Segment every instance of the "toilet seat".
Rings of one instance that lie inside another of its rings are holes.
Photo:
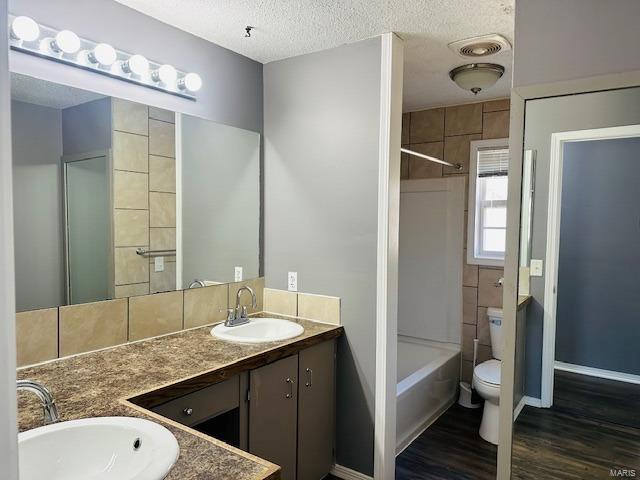
[[[494,359],[492,359],[477,365],[474,370],[474,375],[477,380],[489,385],[493,386],[500,387],[501,361]]]

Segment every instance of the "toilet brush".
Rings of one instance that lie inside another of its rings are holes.
[[[481,400],[479,396],[473,388],[472,383],[470,384],[461,380],[460,385],[460,393],[458,401],[459,404],[464,407],[473,409],[481,407]],[[475,368],[476,363],[477,355],[478,340],[474,338],[473,368]]]
[[[477,393],[472,381],[471,403],[479,405],[482,403],[482,397]],[[473,369],[475,370],[477,363],[477,354],[479,342],[477,338],[473,340],[474,344],[473,353]]]

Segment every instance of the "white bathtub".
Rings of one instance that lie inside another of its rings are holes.
[[[397,393],[396,453],[400,453],[405,448],[449,407],[456,399],[460,368],[460,347],[455,345],[423,340],[398,335]]]

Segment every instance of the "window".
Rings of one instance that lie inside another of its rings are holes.
[[[467,250],[467,263],[474,264],[496,266],[503,266],[504,261],[506,238],[506,230],[509,150],[508,152],[508,139],[494,139],[490,140],[474,141],[470,143],[470,169],[469,208]]]

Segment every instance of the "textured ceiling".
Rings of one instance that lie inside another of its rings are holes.
[[[475,100],[508,96],[511,82],[511,51],[486,59],[506,67],[505,76],[491,89],[475,98],[471,93],[463,91],[450,81],[447,71],[456,66],[469,62],[450,51],[446,45],[450,42],[483,34],[500,33],[512,41],[514,25],[514,0],[221,0],[115,0],[176,27],[263,63],[330,48],[368,38],[390,31],[398,33],[405,41],[404,105],[406,111],[423,107],[467,102]],[[251,38],[244,38],[244,29],[248,24],[254,27]]]
[[[105,97],[103,95],[54,83],[28,76],[15,73],[11,73],[11,99],[19,101],[54,108],[61,109],[66,108],[84,103]]]

